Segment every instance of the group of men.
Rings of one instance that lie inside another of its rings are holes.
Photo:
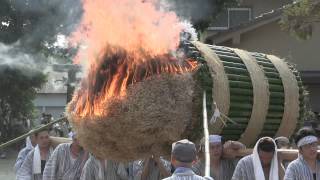
[[[86,162],[88,158],[88,153],[83,150],[78,141],[75,134],[72,138],[72,143],[64,143],[59,145],[54,149],[50,142],[48,130],[43,130],[38,132],[31,136],[27,140],[26,147],[19,152],[16,163],[14,167],[16,174],[16,180],[40,180],[44,179],[49,180],[64,180],[79,179],[82,171],[82,168]]]
[[[288,164],[284,164],[278,150],[280,146],[288,146],[289,141],[285,138],[277,138],[276,141],[270,137],[264,137],[258,140],[254,147],[252,154],[239,159],[236,152],[246,148],[241,142],[231,141],[224,142],[223,137],[216,135],[209,135],[210,155],[210,175],[205,174],[205,160],[202,145],[198,149],[194,143],[186,139],[178,141],[172,144],[171,158],[170,162],[162,157],[151,157],[147,159],[126,163],[117,162],[96,157],[85,152],[78,142],[76,134],[72,135],[73,143],[66,143],[58,145],[54,150],[50,143],[48,131],[46,130],[36,133],[28,139],[26,147],[20,151],[15,165],[16,177],[17,180],[122,180],[156,180],[165,178],[165,180],[200,180],[204,179],[225,180],[279,180],[283,179],[288,180],[320,180],[320,161],[317,154],[319,139],[312,128],[302,128],[297,133],[295,137],[295,144],[297,145],[299,152],[298,158]]]

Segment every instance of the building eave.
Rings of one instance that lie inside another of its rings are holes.
[[[214,34],[205,38],[210,40],[214,43],[212,44],[217,44],[230,40],[234,41],[234,39],[238,39],[238,42],[241,35],[242,34],[251,31],[267,24],[268,24],[279,21],[281,19],[283,12],[283,8],[279,8],[279,9],[268,12],[261,15],[246,23],[240,24],[227,30],[214,33],[211,34]],[[211,30],[208,27],[207,32],[213,31],[215,30]]]

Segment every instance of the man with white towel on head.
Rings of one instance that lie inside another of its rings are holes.
[[[235,151],[247,148],[242,143],[234,141],[227,141],[225,144],[221,135],[211,135],[209,136],[210,160],[210,177],[214,178],[216,180],[231,180],[236,164],[237,160],[234,153],[230,152],[233,150]],[[205,174],[205,162],[204,158],[203,145],[201,145],[200,148],[199,160],[192,168],[197,175],[204,176]],[[224,156],[226,151],[228,151],[228,154],[232,156],[227,158],[223,157]]]
[[[278,174],[283,170],[279,170],[279,162],[277,156],[277,147],[275,142],[272,138],[268,137],[264,137],[259,139],[255,146],[252,154],[244,157],[238,163],[232,178],[232,180],[279,180],[283,178],[278,176],[282,176],[283,173]]]
[[[299,155],[297,159],[293,161],[289,164],[287,169],[285,173],[285,180],[320,180],[320,159],[317,155],[318,143],[319,145],[318,139],[315,132],[311,128],[305,127],[298,131],[295,137],[295,142],[298,147],[299,151]]]
[[[16,179],[19,180],[42,180],[42,177],[45,165],[54,149],[50,146],[49,133],[47,129],[45,129],[41,131],[34,134],[36,139],[37,144],[35,148],[29,152],[27,156],[22,165],[17,172]]]

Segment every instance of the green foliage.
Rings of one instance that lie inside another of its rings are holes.
[[[61,0],[47,1],[37,0],[1,0],[0,5],[0,43],[3,43],[7,45],[14,45],[14,46],[27,54],[35,54],[42,53],[47,57],[54,58],[62,63],[69,63],[74,54],[75,49],[67,48],[65,49],[57,47],[53,47],[53,43],[57,40],[57,35],[64,35],[68,36],[74,29],[80,20],[82,12],[82,7],[81,0],[67,0],[69,1]],[[44,58],[40,61],[46,61],[50,58]]]
[[[29,68],[20,66],[13,67],[8,65],[1,65],[0,68],[0,126],[2,142],[3,141],[13,136],[12,131],[13,127],[18,124],[24,123],[28,119],[33,119],[34,108],[33,101],[35,97],[37,91],[46,81],[46,76],[41,72],[34,69]]]
[[[289,32],[294,35],[300,39],[309,39],[312,35],[314,23],[320,22],[320,1],[318,0],[302,0],[285,8],[283,17],[280,23],[282,28],[283,29]]]

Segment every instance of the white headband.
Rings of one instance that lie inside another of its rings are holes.
[[[314,136],[310,135],[312,136],[307,136],[303,138],[298,141],[297,145],[299,148],[305,145],[313,143],[318,141],[318,138],[315,136]]]
[[[221,136],[217,135],[210,135],[209,138],[209,143],[221,143]]]

